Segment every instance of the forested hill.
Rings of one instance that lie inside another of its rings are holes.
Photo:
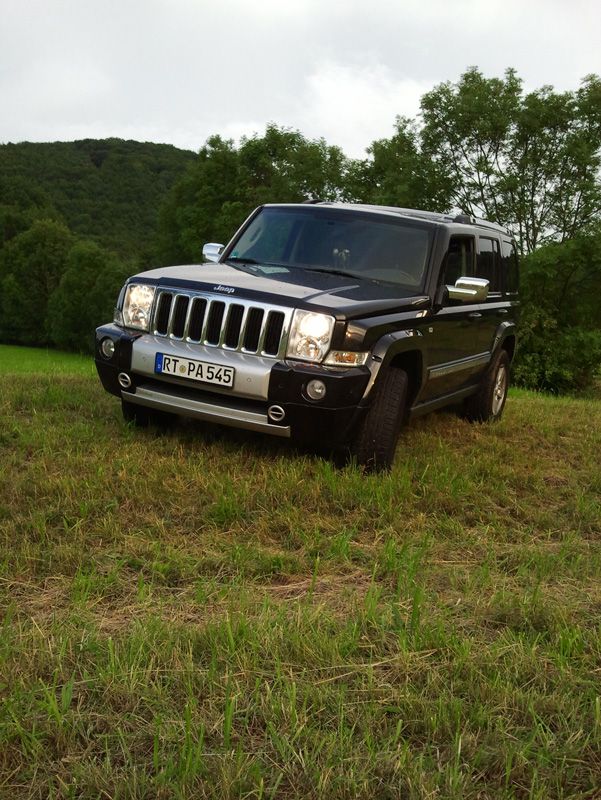
[[[195,154],[170,145],[138,142],[112,138],[101,140],[88,139],[72,142],[0,144],[0,203],[14,203],[19,206],[30,205],[42,206],[65,222],[70,230],[124,256],[133,257],[137,260],[152,260],[160,206],[172,184],[181,177],[187,165],[195,159]]]

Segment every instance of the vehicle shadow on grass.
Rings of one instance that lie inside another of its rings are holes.
[[[151,424],[146,431],[149,435],[159,437],[176,437],[184,443],[222,446],[229,452],[234,452],[243,448],[248,451],[255,451],[258,457],[274,458],[316,455],[316,451],[307,444],[291,439],[281,438],[239,428],[231,427],[175,415],[166,415],[160,424]]]
[[[335,468],[341,470],[354,467],[360,470],[353,458],[348,447],[342,446],[335,447],[315,441],[305,441],[295,438],[284,438],[274,437],[257,432],[202,421],[182,416],[166,415],[160,424],[151,424],[146,431],[147,435],[159,437],[177,437],[180,441],[191,445],[220,446],[229,454],[243,450],[259,458],[271,461],[282,459],[299,459],[326,462]],[[438,418],[446,418],[457,421],[459,409],[440,409],[432,413],[428,419],[422,418],[408,422],[401,431],[400,440],[423,428]]]

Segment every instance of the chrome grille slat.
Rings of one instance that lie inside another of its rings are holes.
[[[179,295],[174,293],[172,296],[167,326],[167,335],[171,337],[172,333],[173,326],[173,322],[177,301]]]
[[[285,354],[293,309],[244,299],[193,291],[161,287],[158,292],[153,313],[152,333],[157,336],[218,348],[232,352],[282,358]],[[180,316],[176,327],[181,336],[174,335],[177,306],[181,306]],[[181,323],[184,302],[187,304],[183,329]],[[271,351],[275,349],[274,341],[279,342],[277,353]],[[265,352],[266,338],[270,352]],[[167,315],[167,326],[163,323]],[[206,341],[210,334],[212,341]],[[160,326],[160,314],[163,322]],[[200,338],[196,338],[200,329]]]
[[[280,336],[278,347],[278,353],[286,350],[287,341],[288,327],[286,320],[284,322]]]
[[[269,320],[271,316],[272,312],[270,311],[264,315],[262,323],[258,346],[257,350],[261,354],[263,353],[264,349],[266,335],[267,333]]]
[[[209,321],[211,316],[211,312],[213,304],[213,300],[207,299],[207,304],[205,308],[205,313],[203,321],[202,329],[201,333],[200,342],[204,343],[206,341],[208,326],[209,328]]]
[[[219,338],[218,347],[225,348],[225,341],[232,311],[233,306],[234,305],[230,304],[225,307],[222,319],[221,329]]]
[[[190,323],[192,315],[194,304],[194,298],[189,298],[189,301],[184,326],[183,335],[183,339],[188,341],[189,337],[189,333]]]
[[[244,349],[244,345],[246,333],[247,324],[250,310],[250,306],[245,305],[241,322],[240,333],[238,345],[237,350],[241,351]]]

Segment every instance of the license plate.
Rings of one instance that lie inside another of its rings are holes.
[[[231,367],[226,367],[211,363],[157,353],[155,359],[155,373],[175,376],[205,383],[216,384],[226,387],[233,387],[235,369]]]

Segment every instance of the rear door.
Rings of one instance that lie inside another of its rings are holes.
[[[503,297],[503,293],[500,245],[499,238],[493,234],[486,233],[478,236],[478,251],[476,259],[476,269],[475,276],[489,280],[489,291],[487,299],[480,307],[481,319],[478,326],[478,345],[481,352],[491,353],[494,348],[494,341],[495,335],[503,316],[507,314],[506,302]]]

